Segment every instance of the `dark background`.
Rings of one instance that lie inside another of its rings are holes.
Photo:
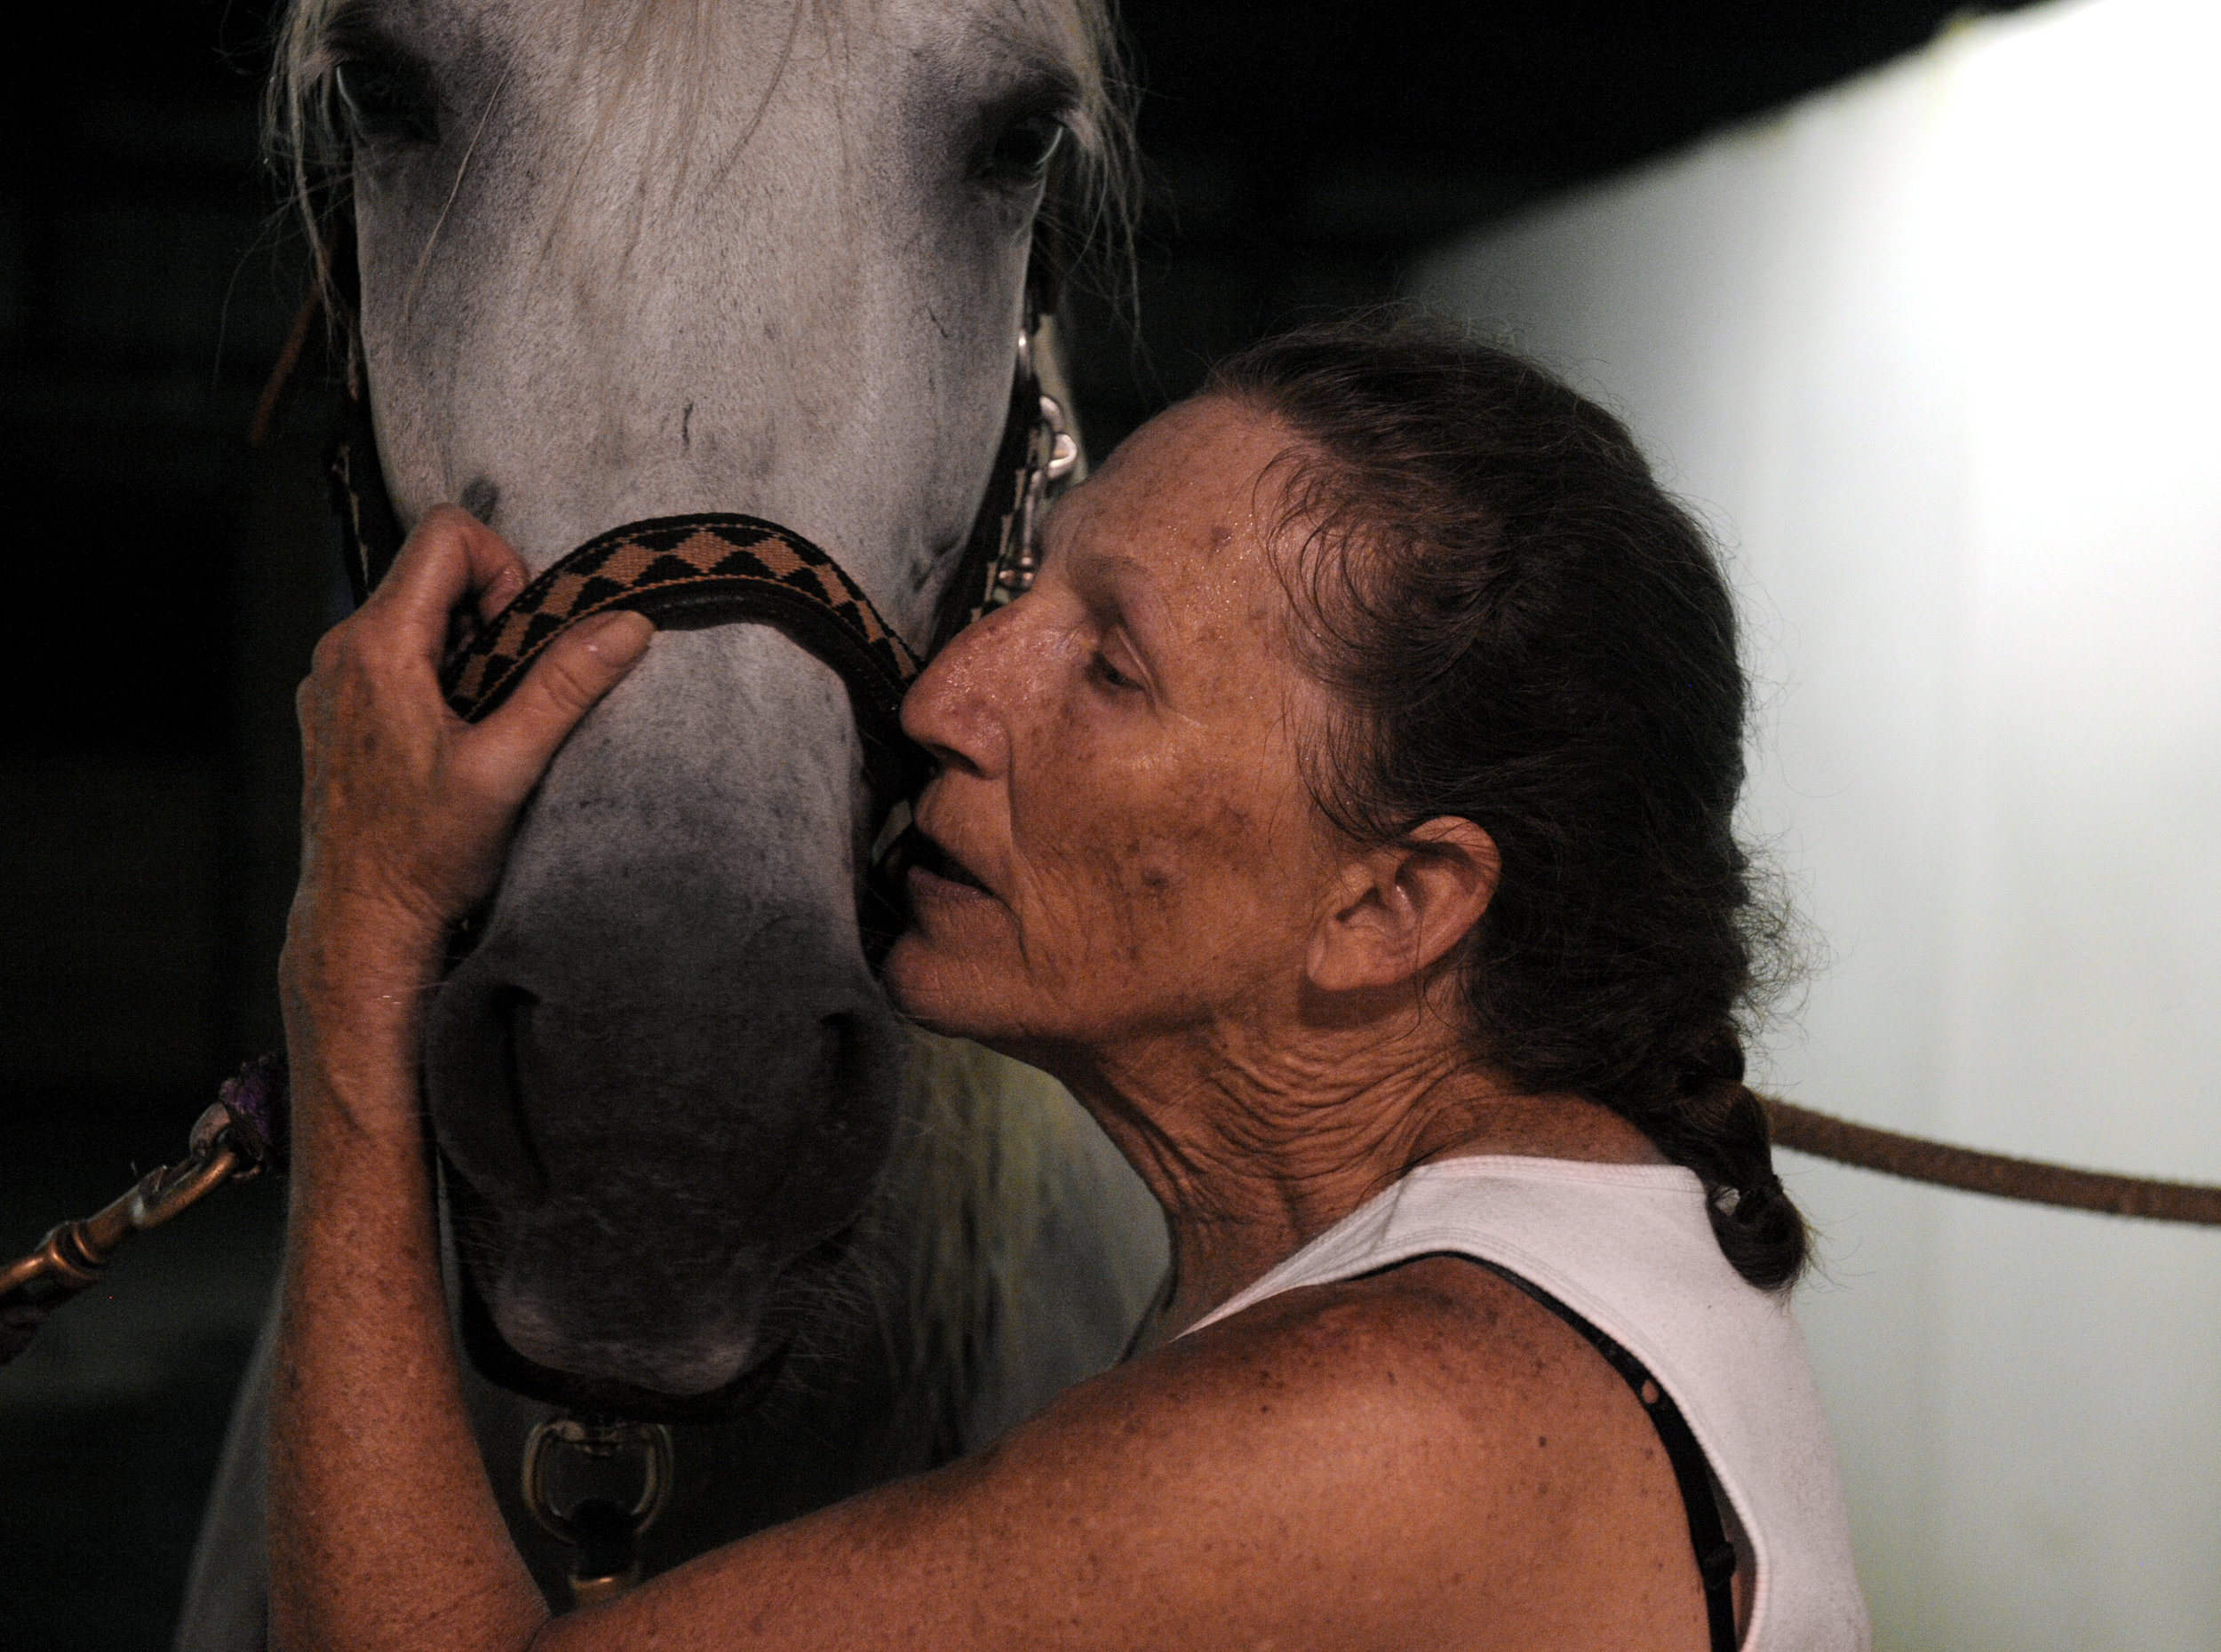
[[[24,7],[0,114],[0,481],[10,619],[0,675],[0,1259],[123,1189],[137,1169],[170,1159],[229,1066],[279,1042],[272,975],[293,873],[291,687],[339,600],[317,467],[318,419],[299,409],[259,449],[245,433],[302,292],[301,263],[256,161],[267,0],[166,0],[145,7]],[[1139,133],[1150,173],[1132,329],[1084,294],[1072,314],[1078,401],[1097,449],[1194,385],[1205,361],[1286,319],[1391,296],[1401,263],[1422,247],[1919,46],[1959,7],[1922,0],[1413,4],[1129,0],[1124,10],[1143,97]],[[233,1191],[129,1252],[105,1287],[66,1310],[0,1385],[0,1641],[40,1652],[164,1647],[229,1396],[273,1275],[280,1190],[259,1185]]]

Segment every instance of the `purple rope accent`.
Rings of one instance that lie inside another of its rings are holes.
[[[264,1167],[281,1171],[285,1168],[290,1144],[290,1092],[284,1058],[267,1054],[248,1062],[220,1087],[219,1098],[235,1128],[247,1139],[246,1147]]]

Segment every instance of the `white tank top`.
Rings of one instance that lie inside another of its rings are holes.
[[[1638,1358],[1676,1403],[1704,1453],[1726,1508],[1739,1558],[1754,1579],[1741,1643],[1744,1652],[1865,1652],[1871,1643],[1867,1614],[1853,1567],[1839,1471],[1803,1338],[1786,1299],[1749,1286],[1723,1257],[1710,1228],[1701,1183],[1688,1169],[1495,1156],[1443,1160],[1421,1168],[1317,1238],[1190,1329],[1198,1330],[1282,1291],[1359,1276],[1422,1255],[1453,1252],[1493,1262],[1555,1297]]]

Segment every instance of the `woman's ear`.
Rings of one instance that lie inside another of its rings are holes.
[[[1485,911],[1501,875],[1501,857],[1490,835],[1468,819],[1444,816],[1427,822],[1393,843],[1381,846],[1352,859],[1310,938],[1306,973],[1312,986],[1327,992],[1389,988],[1414,981],[1464,939]]]

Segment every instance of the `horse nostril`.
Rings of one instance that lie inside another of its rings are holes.
[[[498,1065],[500,1096],[506,1100],[504,1115],[513,1132],[519,1153],[537,1191],[544,1193],[549,1182],[548,1170],[525,1109],[524,1060],[520,1050],[521,1042],[529,1037],[529,1023],[539,1005],[536,997],[520,989],[507,987],[493,995],[493,1011],[500,1028]]]
[[[885,1099],[900,1069],[890,1066],[891,1041],[862,1014],[843,1010],[819,1018],[818,1088],[816,1106],[789,1155],[790,1166],[776,1199],[773,1227],[815,1240],[836,1230],[854,1216],[852,1179],[856,1165],[881,1165],[892,1142],[893,1112]]]
[[[503,1204],[537,1203],[548,1191],[548,1170],[527,1111],[527,1092],[534,1078],[533,1021],[541,1005],[537,994],[466,968],[450,976],[434,1007],[426,1043],[426,1084],[440,1144],[451,1164],[482,1193]]]

